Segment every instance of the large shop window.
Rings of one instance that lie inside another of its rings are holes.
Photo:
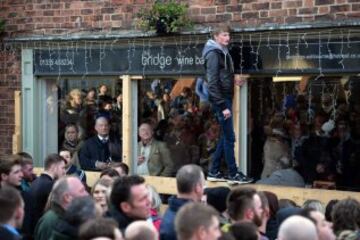
[[[177,169],[186,164],[192,163],[200,165],[206,174],[210,163],[210,156],[215,149],[220,130],[217,122],[214,118],[210,105],[206,97],[206,84],[201,77],[192,76],[179,78],[147,78],[138,81],[138,120],[139,126],[143,123],[148,123],[153,130],[153,136],[155,140],[164,142],[169,151],[169,159],[173,164],[170,175],[175,176]],[[63,79],[56,81],[58,100],[58,150],[69,149],[76,153],[81,147],[84,141],[95,135],[94,127],[95,119],[99,116],[105,116],[109,118],[111,123],[110,138],[110,149],[112,161],[121,161],[122,121],[122,93],[121,79]],[[132,131],[138,131],[137,126]],[[222,167],[226,172],[226,165]],[[49,126],[55,127],[51,123]]]
[[[86,140],[96,134],[94,127],[96,118],[102,116],[107,117],[110,121],[110,129],[109,144],[111,160],[116,161],[121,161],[121,139],[122,131],[121,127],[122,113],[122,99],[121,80],[117,78],[103,78],[67,79],[66,78],[57,80],[58,98],[58,150],[67,149],[76,154]]]
[[[271,76],[249,78],[248,83],[248,106],[247,159],[240,159],[248,162],[248,175],[261,182],[280,169],[295,169],[304,180],[304,185],[311,186],[320,182],[331,182],[337,189],[360,190],[360,126],[360,78],[352,75],[322,77],[310,76],[294,76],[286,78]],[[153,130],[153,138],[164,143],[170,152],[170,159],[173,164],[172,175],[184,164],[192,163],[200,165],[206,174],[211,163],[211,155],[214,151],[220,132],[219,126],[214,116],[209,103],[202,94],[203,78],[196,76],[184,77],[147,77],[137,82],[138,90],[138,124],[147,123]],[[122,130],[122,88],[121,79],[114,77],[112,78],[91,78],[87,79],[63,78],[46,82],[43,95],[48,108],[42,113],[45,130],[43,134],[44,142],[57,146],[57,150],[66,148],[76,152],[85,140],[94,135],[94,122],[96,117],[100,115],[108,117],[111,123],[110,137],[111,141],[111,157],[113,161],[121,160]],[[141,148],[138,147],[138,155],[142,155]],[[55,137],[57,142],[49,141]],[[240,114],[240,119],[247,114]],[[53,136],[56,129],[58,136]],[[135,128],[137,135],[139,129]],[[223,171],[227,169],[224,164]],[[57,120],[57,124],[52,124]]]
[[[251,175],[258,179],[266,179],[278,169],[294,168],[304,179],[307,186],[325,183],[333,183],[334,188],[360,191],[360,97],[359,93],[360,87],[360,79],[356,76],[333,76],[327,77],[295,76],[285,78],[273,77],[254,78],[249,85],[249,95],[250,129],[248,139],[250,148],[249,153]]]
[[[154,140],[164,142],[170,154],[170,159],[166,160],[173,162],[172,171],[173,176],[180,167],[186,164],[196,164],[201,166],[206,174],[210,163],[210,156],[215,150],[216,144],[220,131],[218,123],[214,118],[207,96],[206,84],[203,78],[198,76],[189,76],[178,78],[147,78],[139,82],[138,101],[138,121],[140,126],[144,123],[148,124],[153,128]],[[226,166],[222,167],[226,170]]]

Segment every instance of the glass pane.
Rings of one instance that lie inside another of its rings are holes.
[[[138,121],[140,126],[144,123],[148,123],[153,130],[154,139],[165,144],[170,153],[170,158],[173,165],[171,171],[172,177],[181,166],[191,163],[200,165],[207,174],[210,161],[210,156],[214,151],[219,135],[219,127],[211,110],[209,103],[197,95],[195,90],[197,77],[170,78],[147,78],[139,82],[139,107]],[[167,172],[158,171],[149,165],[149,169],[142,170],[138,173],[146,173],[152,175],[167,175]],[[144,147],[141,143],[141,139],[139,136],[139,147],[138,152],[141,162],[144,161]],[[223,165],[225,172],[227,168]],[[141,135],[141,128],[138,133]]]
[[[109,119],[110,125],[109,141],[110,157],[112,161],[121,161],[121,139],[122,131],[121,127],[122,111],[122,107],[121,80],[112,78],[90,79],[62,79],[58,80],[59,92],[58,91],[59,98],[58,113],[59,111],[58,128],[58,149],[67,149],[76,154],[86,140],[97,135],[94,127],[96,118],[102,116]]]
[[[57,126],[58,113],[57,109],[58,97],[58,88],[55,80],[48,80],[44,81],[41,81],[39,86],[40,98],[40,105],[45,106],[39,109],[42,111],[40,112],[42,124],[39,129],[40,152],[40,159],[45,159],[45,157],[51,153],[57,152],[58,145],[57,130]]]
[[[360,170],[360,163],[354,159],[360,159],[360,98],[359,94],[360,80],[358,76],[339,76],[321,77],[301,76],[299,77],[292,77],[282,82],[277,82],[275,78],[268,77],[256,78],[250,81],[249,96],[249,110],[251,114],[249,142],[250,146],[249,162],[252,176],[271,182],[271,174],[280,169],[292,168],[303,177],[306,185],[311,186],[343,189],[354,190],[360,190],[360,178],[357,174]]]

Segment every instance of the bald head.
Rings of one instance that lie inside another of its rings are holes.
[[[278,239],[281,240],[317,240],[318,238],[316,228],[313,222],[310,221],[310,220],[300,216],[292,216],[285,220],[280,226],[278,234]]]
[[[107,118],[103,117],[100,117],[96,119],[95,125],[95,129],[98,135],[100,135],[102,137],[107,137],[109,134],[109,130],[110,130],[109,126],[109,122]]]
[[[139,128],[139,137],[140,137],[142,142],[145,144],[149,143],[152,140],[153,136],[153,129],[151,125],[147,123],[142,123]]]
[[[203,187],[205,184],[205,180],[204,175],[201,168],[197,165],[193,164],[189,164],[181,167],[178,171],[176,175],[176,180],[178,193],[181,194],[187,194],[196,193],[199,189],[200,191],[198,195],[199,195],[197,200],[200,201],[203,194]],[[199,186],[202,188],[198,189]]]
[[[65,176],[56,181],[51,192],[50,196],[51,202],[54,202],[66,209],[73,199],[77,197],[87,196],[88,194],[83,184],[77,177],[73,176]]]
[[[157,231],[153,225],[145,221],[136,221],[132,223],[126,228],[125,235],[125,239],[128,240],[156,240],[158,239],[158,235]]]

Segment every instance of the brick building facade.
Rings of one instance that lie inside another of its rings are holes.
[[[6,44],[13,39],[36,36],[45,37],[73,36],[83,33],[119,33],[125,36],[129,31],[136,32],[133,20],[140,8],[151,6],[153,1],[143,0],[84,0],[80,1],[68,0],[3,0],[0,4],[0,19],[6,20],[4,38],[0,56],[0,104],[1,108],[0,115],[0,156],[11,152],[12,135],[14,131],[14,90],[21,90],[21,48]],[[360,2],[356,0],[192,0],[188,1],[180,1],[189,3],[189,15],[195,23],[195,32],[203,30],[210,25],[228,21],[235,27],[242,29],[251,28],[255,31],[264,27],[278,29],[291,26],[310,26],[324,23],[335,26],[341,23],[345,26],[351,22],[352,26],[360,24]],[[27,42],[22,42],[17,46],[26,47]]]

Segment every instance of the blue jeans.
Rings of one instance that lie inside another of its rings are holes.
[[[235,160],[234,150],[235,136],[233,124],[232,109],[232,99],[226,99],[226,106],[231,112],[231,117],[225,120],[221,109],[214,105],[214,109],[216,117],[219,123],[221,132],[220,133],[220,137],[215,151],[212,157],[212,163],[210,169],[211,173],[215,174],[219,171],[220,167],[221,160],[224,156],[228,169],[229,176],[234,176],[237,172],[237,168]]]

